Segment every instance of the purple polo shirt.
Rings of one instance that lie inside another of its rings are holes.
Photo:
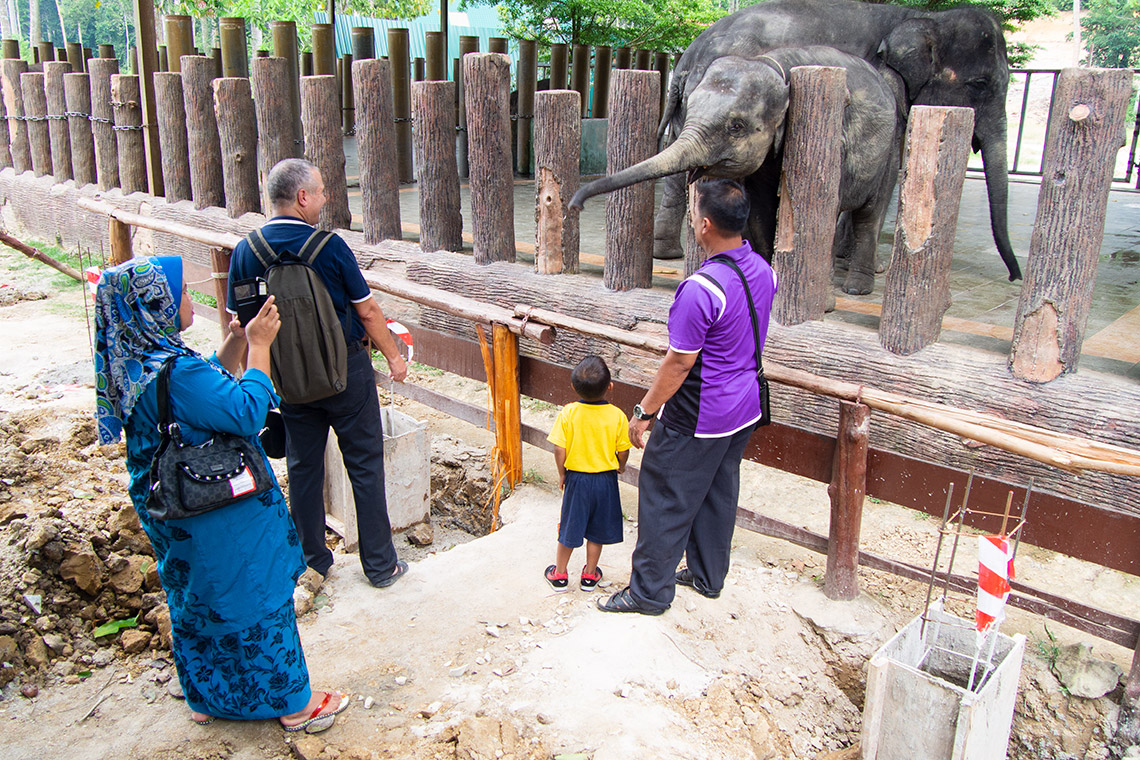
[[[735,270],[725,263],[709,260],[679,286],[669,313],[668,326],[670,348],[677,353],[697,353],[696,362],[678,391],[663,407],[660,418],[663,424],[682,433],[700,438],[726,437],[753,424],[761,417],[754,340],[744,288]],[[745,241],[743,246],[718,254],[734,260],[746,276],[757,313],[757,321],[762,349],[766,337],[773,298],[777,288],[777,278],[769,264]]]

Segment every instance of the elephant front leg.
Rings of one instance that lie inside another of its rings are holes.
[[[860,209],[851,213],[851,244],[849,264],[843,287],[845,293],[856,295],[865,295],[873,292],[877,268],[876,255],[879,235],[884,221],[884,209],[874,209],[870,210]]]
[[[685,255],[680,240],[681,232],[687,208],[687,196],[686,177],[684,173],[677,173],[666,177],[664,181],[662,200],[655,219],[654,230],[654,257],[661,259],[680,259]]]

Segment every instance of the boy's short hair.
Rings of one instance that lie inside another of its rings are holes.
[[[595,401],[603,398],[609,387],[611,380],[611,374],[604,360],[596,355],[587,355],[573,370],[571,376],[572,387],[584,401]]]
[[[717,229],[724,233],[743,233],[747,225],[750,209],[749,197],[742,184],[734,180],[722,178],[708,178],[697,181],[696,185],[697,203],[699,216],[709,219]]]

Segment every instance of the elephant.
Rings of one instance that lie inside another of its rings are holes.
[[[866,60],[900,86],[905,110],[914,105],[963,106],[975,110],[973,149],[982,151],[993,238],[1012,282],[1022,275],[1009,238],[1007,214],[1008,179],[1006,99],[1009,75],[1004,36],[996,20],[986,11],[968,7],[937,12],[924,12],[894,5],[844,0],[767,0],[726,17],[709,26],[688,47],[675,69],[657,136],[664,141],[667,126],[672,140],[679,134],[685,121],[690,95],[713,63],[727,55],[753,59],[772,49],[790,46],[826,45]],[[680,258],[682,254],[679,238],[685,205],[685,177],[677,175],[666,179],[663,200],[656,219],[654,255],[659,258]],[[893,183],[883,191],[893,193]]]
[[[581,187],[571,200],[571,206],[580,209],[587,198],[644,181],[686,172],[692,180],[704,175],[742,179],[752,204],[747,235],[755,250],[771,260],[775,230],[786,115],[789,103],[788,75],[793,67],[807,65],[832,66],[845,68],[849,98],[844,110],[839,209],[851,215],[853,239],[848,240],[850,264],[844,288],[851,292],[869,292],[873,284],[875,248],[899,165],[898,142],[903,117],[896,95],[881,74],[860,58],[823,46],[777,49],[752,59],[729,55],[710,62],[700,82],[689,91],[687,116],[675,140],[667,148],[647,160]]]

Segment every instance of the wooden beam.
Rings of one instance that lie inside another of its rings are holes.
[[[496,444],[506,470],[506,482],[512,488],[519,484],[522,478],[521,401],[519,386],[519,365],[518,338],[505,325],[496,323],[492,327],[492,347],[494,358],[493,367],[494,371],[492,396],[494,400],[494,415],[496,426]]]
[[[230,333],[228,313],[226,307],[228,288],[228,273],[232,251],[212,246],[210,253],[212,274],[217,310],[223,341]]]
[[[84,281],[82,275],[71,267],[26,244],[10,235],[0,232],[0,241],[11,248],[18,251],[31,258],[41,262],[80,282]]]
[[[112,216],[108,219],[108,224],[111,254],[111,260],[113,265],[124,263],[133,257],[132,248],[132,230],[130,225]]]
[[[866,490],[867,460],[869,444],[870,408],[865,405],[841,401],[832,480],[828,487],[831,506],[827,559],[824,592],[830,599],[847,601],[857,598],[859,594],[857,574],[862,510]]]

